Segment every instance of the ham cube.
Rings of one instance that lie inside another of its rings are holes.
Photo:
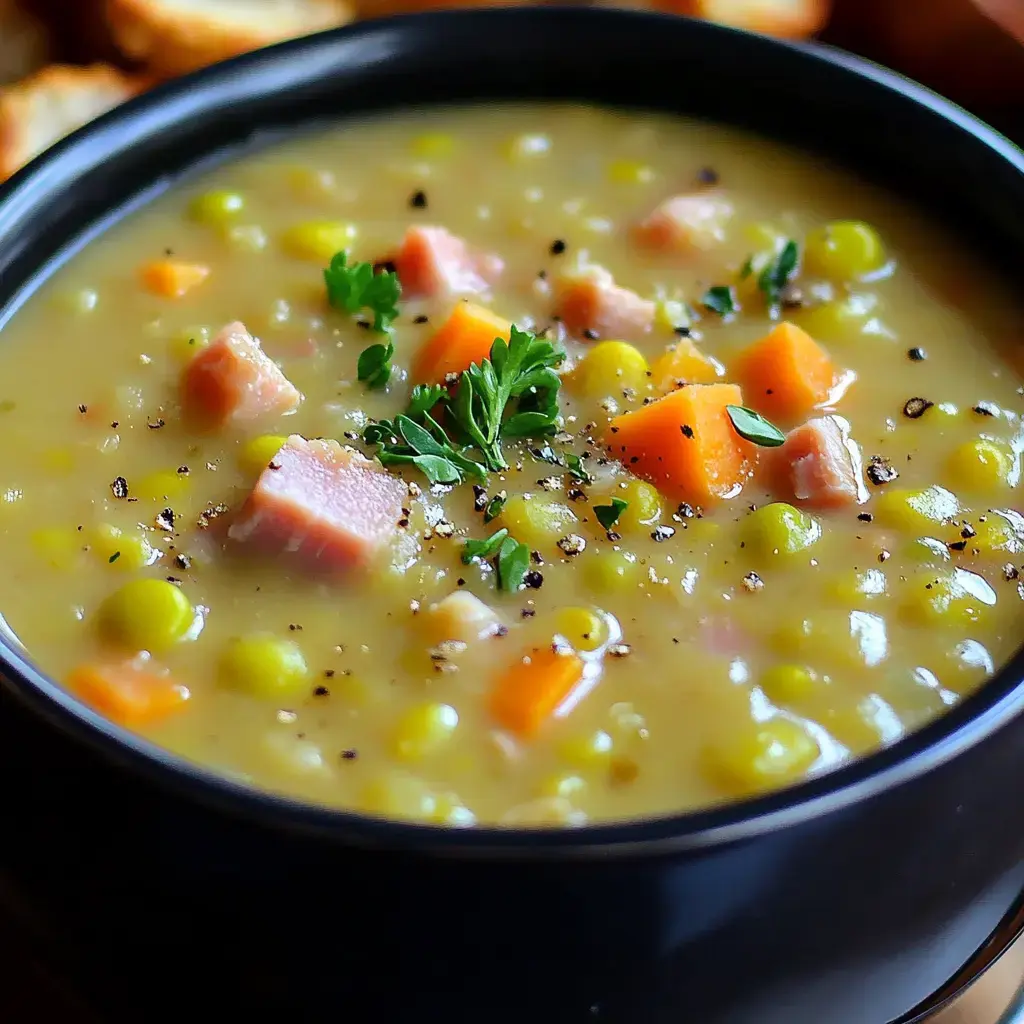
[[[408,297],[445,298],[486,293],[502,272],[505,266],[499,256],[473,251],[465,241],[441,227],[417,226],[408,228],[400,249],[393,260],[404,295]]]
[[[863,478],[863,466],[859,446],[849,437],[849,424],[840,416],[826,416],[809,420],[789,433],[784,444],[773,452],[773,463],[777,487],[787,496],[806,506],[824,509],[835,508],[867,501],[868,494]]]
[[[220,427],[234,423],[246,423],[265,417],[278,416],[292,412],[299,406],[303,397],[275,363],[262,350],[259,343],[239,321],[224,326],[209,346],[194,356],[184,370],[181,386],[183,404],[190,415],[210,426]]]
[[[705,192],[675,196],[664,201],[644,220],[633,228],[633,237],[638,244],[654,250],[707,250],[724,241],[726,227],[734,212],[732,204],[718,194]]]
[[[579,273],[564,278],[558,283],[556,314],[570,332],[590,339],[627,339],[648,332],[653,324],[655,306],[653,302],[642,298],[634,292],[616,285],[610,272],[597,265],[586,268]]]
[[[371,561],[398,531],[408,491],[404,482],[364,456],[331,440],[308,440],[292,434],[264,471],[227,533],[230,542],[249,544],[266,554],[280,555],[296,562],[301,568],[331,575]]]

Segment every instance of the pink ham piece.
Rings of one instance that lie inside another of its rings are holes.
[[[732,204],[722,196],[711,192],[675,196],[664,201],[644,220],[634,227],[633,236],[638,245],[657,250],[706,250],[724,241],[726,227],[734,212]]]
[[[849,423],[842,417],[831,415],[809,420],[789,433],[784,444],[772,453],[776,483],[781,491],[801,504],[820,509],[836,508],[867,501],[868,493],[863,478],[862,458],[859,447],[849,436]]]
[[[642,298],[634,292],[616,285],[610,272],[595,264],[558,282],[556,313],[569,331],[592,340],[599,338],[614,339],[635,337],[649,331],[653,323],[656,308],[653,302]]]
[[[392,259],[405,297],[445,298],[462,295],[474,295],[486,292],[502,273],[505,265],[499,256],[473,251],[464,240],[452,234],[443,227],[415,226],[407,230],[400,249]]]
[[[265,553],[285,556],[306,569],[333,575],[372,560],[398,531],[408,493],[405,483],[359,453],[332,440],[309,440],[292,434],[262,474],[227,534],[229,541],[251,545]]]
[[[191,416],[211,426],[224,426],[231,423],[245,423],[265,417],[277,416],[292,412],[299,406],[303,397],[273,361],[262,350],[259,343],[240,322],[233,322],[221,329],[209,346],[195,355],[184,370],[181,387],[183,405]]]

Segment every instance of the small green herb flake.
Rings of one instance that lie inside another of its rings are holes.
[[[530,564],[530,551],[528,547],[510,536],[506,536],[500,547],[497,559],[497,568],[499,587],[505,591],[512,592],[518,591],[522,585]]]
[[[364,429],[364,439],[380,446],[376,456],[382,465],[413,465],[423,473],[432,484],[460,484],[466,476],[478,479],[486,478],[486,468],[451,444],[443,429],[429,414],[424,414],[422,426],[405,415],[400,415],[393,421],[380,421]]]
[[[754,256],[750,255],[746,260],[740,269],[738,276],[741,281],[750,277],[754,269]]]
[[[615,497],[611,497],[609,505],[595,505],[593,510],[599,522],[606,530],[610,530],[617,522],[623,512],[628,506],[628,502],[622,499]]]
[[[421,422],[425,414],[431,412],[437,404],[448,399],[446,388],[440,385],[415,385],[405,414],[411,419],[417,422]]]
[[[722,285],[709,288],[702,298],[702,305],[707,309],[723,317],[728,316],[736,312],[737,307],[733,290],[731,286]]]
[[[483,520],[485,524],[489,523],[500,515],[507,501],[507,496],[504,491],[490,499],[484,509]]]
[[[746,407],[727,404],[726,409],[735,430],[741,437],[761,447],[771,448],[781,446],[786,440],[785,434],[777,427],[758,413]]]
[[[392,365],[391,361],[394,354],[394,346],[390,339],[386,345],[378,344],[367,347],[359,356],[357,367],[357,374],[359,381],[364,382],[371,389],[381,389],[386,386],[390,378],[392,370]]]
[[[461,555],[463,564],[470,564],[477,560],[486,560],[499,552],[503,542],[509,535],[507,529],[502,528],[487,538],[482,540],[466,539]]]
[[[108,564],[112,564],[118,560],[121,555],[121,551],[117,551],[108,557]]]
[[[799,260],[799,246],[794,240],[787,240],[781,250],[762,270],[758,279],[758,286],[770,307],[778,306],[784,289],[797,271]]]
[[[336,253],[323,273],[330,306],[354,315],[363,309],[369,309],[374,315],[373,329],[379,333],[385,333],[399,314],[397,304],[401,294],[401,287],[396,273],[389,271],[374,272],[373,264],[365,262],[348,263],[348,251]]]
[[[576,480],[584,484],[591,484],[594,480],[585,467],[583,460],[580,456],[574,453],[565,453],[564,458],[564,466],[572,477]]]

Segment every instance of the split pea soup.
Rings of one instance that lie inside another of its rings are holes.
[[[796,783],[895,741],[963,699],[1012,654],[1020,633],[1024,521],[1019,513],[1021,376],[1011,361],[1023,318],[995,277],[956,242],[898,202],[808,156],[725,128],[646,114],[549,105],[419,112],[350,124],[246,157],[178,187],[86,247],[11,319],[0,345],[0,424],[9,440],[0,473],[0,612],[35,660],[86,704],[186,758],[272,792],[376,815],[458,826],[486,823],[569,825],[695,809]]]

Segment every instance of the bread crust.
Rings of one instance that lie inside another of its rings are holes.
[[[16,83],[0,90],[0,181],[5,180],[40,153],[74,130],[136,94],[147,84],[144,79],[131,76],[109,65],[97,64],[86,67],[53,64]]]
[[[106,0],[106,16],[116,43],[126,57],[143,62],[156,74],[169,77],[179,75],[263,46],[345,24],[353,19],[354,13],[346,0],[229,0],[206,0],[202,3],[189,0]]]

